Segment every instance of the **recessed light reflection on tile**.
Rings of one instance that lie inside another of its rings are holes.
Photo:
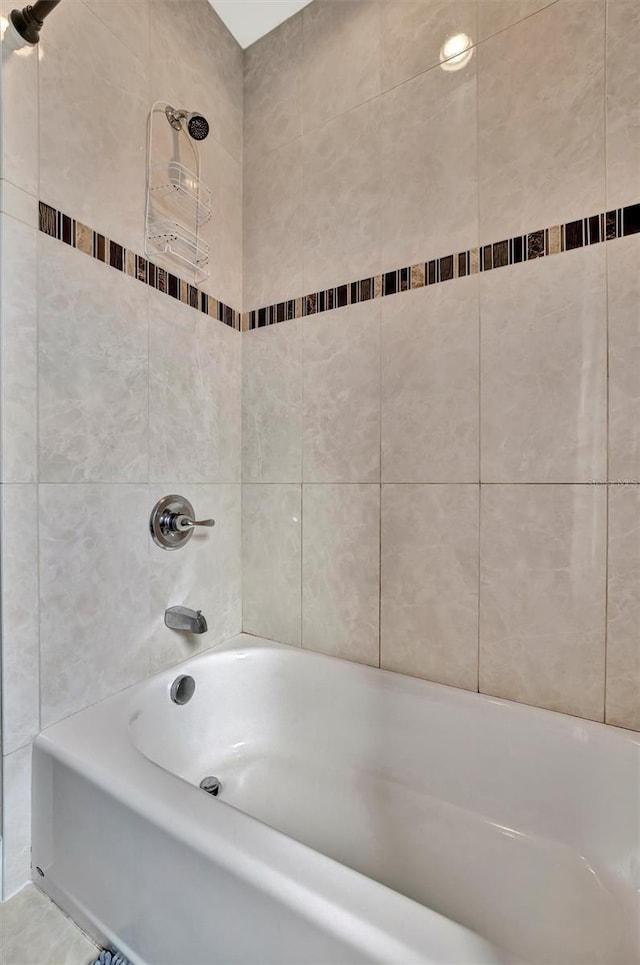
[[[441,68],[446,71],[453,71],[461,69],[469,63],[473,54],[473,43],[471,38],[467,34],[459,33],[448,38],[443,45],[440,51],[440,56]]]

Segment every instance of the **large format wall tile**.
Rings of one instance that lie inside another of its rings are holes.
[[[382,493],[381,578],[381,667],[470,690],[478,690],[478,533],[479,489],[478,485],[383,485]]]
[[[303,320],[303,479],[307,482],[378,482],[380,478],[380,302],[369,301]]]
[[[239,633],[242,625],[241,602],[241,494],[239,485],[185,485],[179,481],[149,488],[147,513],[163,495],[178,492],[191,502],[198,519],[215,518],[215,527],[196,530],[188,543],[176,552],[165,551],[149,540],[151,593],[150,656],[151,670],[156,671],[172,665]],[[200,635],[168,629],[163,622],[166,608],[179,605],[202,611],[208,624],[208,632]]]
[[[36,485],[2,485],[1,490],[1,504],[2,643],[2,747],[5,754],[15,750],[33,738],[39,729],[39,670],[38,571],[38,510],[37,489]]]
[[[478,279],[470,276],[453,284],[420,289],[382,300],[382,478],[384,482],[478,482],[479,358]]]
[[[38,238],[40,481],[48,482],[113,482],[146,481],[148,470],[148,370],[147,366],[148,294],[146,287],[41,233]]]
[[[142,485],[71,485],[40,485],[40,574],[41,720],[45,727],[148,676],[149,670],[148,634],[150,624],[148,543],[149,489]]]
[[[243,54],[238,44],[206,0],[189,0],[187,16],[182,0],[151,0],[151,42],[150,75],[151,100],[161,99],[171,102],[174,107],[203,112],[210,124],[210,135],[239,162],[242,154]],[[202,157],[206,152],[206,142],[201,145]]]
[[[241,339],[239,334],[211,318],[157,292],[150,292],[149,346],[150,378],[150,480],[155,481],[175,480],[185,482],[240,482],[241,388]]]
[[[605,668],[606,496],[605,487],[534,485],[499,486],[482,486],[481,531],[480,641],[479,674],[481,692],[591,719],[603,720]]]
[[[243,237],[242,214],[242,163],[230,155],[224,147],[207,139],[201,148],[202,177],[212,193],[212,219],[202,230],[202,236],[210,244],[209,263],[210,276],[199,285],[202,289],[239,311],[242,305],[242,251]],[[188,278],[188,270],[179,273]]]
[[[404,265],[465,249],[477,243],[478,185],[477,160],[477,114],[476,59],[475,54],[467,66],[458,71],[431,70],[387,93],[381,98],[382,182],[381,195],[381,228],[383,269]]]
[[[303,490],[303,606],[302,643],[305,648],[376,666],[379,662],[379,529],[380,487],[372,485],[304,485]]]
[[[606,722],[640,730],[640,486],[622,486],[610,488],[609,499],[608,602],[606,698]]]
[[[477,38],[477,0],[416,0],[384,0],[381,4],[381,78],[383,91],[393,87],[440,63],[440,53],[444,43],[453,36],[464,32],[474,43]]]
[[[638,273],[638,263],[640,256],[640,237],[634,236],[615,242],[608,258],[609,371],[609,479],[618,482],[640,481],[640,277]]]
[[[640,5],[634,0],[615,0],[607,3],[606,98],[606,129],[607,205],[609,209],[640,200],[640,69]]]
[[[146,67],[148,66],[150,41],[150,8],[153,0],[107,0],[84,0],[88,7],[142,63]]]
[[[39,205],[37,197],[28,193],[7,180],[0,178],[0,211],[5,214],[33,228],[38,228],[39,222]]]
[[[278,150],[263,154],[253,163],[246,162],[244,167],[243,284],[243,308],[249,310],[301,295],[303,291],[302,227],[302,140],[298,139]]]
[[[479,0],[478,7],[478,39],[481,41],[492,35],[508,28],[548,6],[557,0]]]
[[[2,177],[32,195],[37,195],[39,175],[38,92],[38,65],[39,47],[12,50],[4,38],[4,31],[1,27],[3,38],[1,56],[2,113],[0,119],[1,164]],[[17,5],[13,0],[0,0],[0,11],[3,21]]]
[[[587,482],[606,479],[606,341],[605,250],[601,245],[556,257],[489,272],[481,277],[481,480],[495,482]]]
[[[297,485],[244,485],[243,493],[243,631],[298,646],[301,641],[301,487]]]
[[[605,210],[604,122],[604,0],[561,0],[478,47],[480,239],[486,243]]]
[[[40,198],[138,252],[143,249],[145,186],[145,144],[148,104],[148,78],[145,66],[84,3],[60,4],[47,22],[46,51],[39,64],[40,130]]]
[[[304,229],[304,293],[375,274],[381,270],[380,243],[380,165],[379,154],[380,132],[380,102],[374,100],[331,121],[319,129],[305,135],[303,141]]]
[[[305,132],[317,127],[328,120],[372,98],[380,92],[380,24],[378,3],[370,0],[319,0],[303,10],[303,22],[305,67],[303,77],[303,122]]]
[[[0,373],[2,389],[2,403],[0,408],[1,458],[1,477],[4,482],[34,482],[37,475],[37,301],[35,284],[36,270],[37,233],[33,228],[2,214],[0,221],[1,230],[0,249],[0,283],[2,295],[2,322],[0,330]]]
[[[243,157],[246,163],[257,163],[263,155],[293,140],[302,134],[302,85],[304,58],[303,53],[303,30],[302,13],[298,13],[249,47],[244,54],[244,124]]]
[[[30,880],[31,800],[31,744],[24,747],[3,758],[3,865],[2,900],[7,899]]]
[[[278,324],[275,328],[258,329],[242,336],[242,448],[243,454],[242,483],[300,482],[302,470],[302,337],[303,327],[297,319]]]

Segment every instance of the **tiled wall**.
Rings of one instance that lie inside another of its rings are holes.
[[[583,232],[583,218],[640,203],[640,6],[633,0],[440,0],[375,2],[319,0],[249,49],[245,58],[244,306],[243,367],[243,605],[245,630],[432,680],[640,730],[640,232],[634,207],[626,236],[604,241],[618,214],[592,222],[599,237]],[[439,68],[440,45],[458,31],[477,41],[470,63],[458,72]],[[451,252],[466,255],[447,283],[432,283]]]
[[[181,602],[204,609],[209,622],[208,646],[241,628],[241,460],[244,630],[376,665],[640,729],[640,304],[638,232],[606,242],[606,217],[597,243],[576,247],[551,229],[640,202],[639,9],[634,0],[318,0],[243,54],[203,0],[154,0],[65,0],[46,23],[41,49],[3,57],[2,260],[2,611],[5,896],[28,874],[30,741],[38,729],[188,654],[161,622],[165,606]],[[145,118],[156,97],[206,113],[212,133],[201,149],[204,179],[214,188],[210,278],[202,291],[234,309],[254,314],[254,325],[299,316],[243,335],[209,317],[210,302],[196,295],[199,311],[66,243],[38,230],[38,199],[136,254],[143,253]],[[185,554],[162,554],[138,525],[158,497],[176,489],[219,522],[212,535],[195,535]],[[444,39],[463,30],[477,42],[470,64],[458,73],[440,70],[437,57]]]
[[[242,53],[205,0],[189,0],[187,18],[181,0],[64,0],[46,22],[39,51],[3,52],[2,265],[2,631],[4,795],[4,896],[8,896],[29,877],[30,742],[39,729],[192,653],[239,631],[241,626],[240,335],[231,328],[87,254],[82,235],[77,250],[38,229],[38,198],[134,252],[143,252],[146,116],[156,98],[205,113],[211,123],[211,136],[200,145],[203,175],[213,190],[214,215],[206,236],[211,246],[211,276],[204,289],[229,306],[241,307],[241,211]],[[215,530],[195,536],[182,554],[163,553],[148,539],[147,520],[155,500],[172,491],[186,495],[200,514],[217,518]],[[210,631],[190,644],[163,626],[164,608],[180,603],[205,611]],[[15,4],[1,0],[3,17]]]

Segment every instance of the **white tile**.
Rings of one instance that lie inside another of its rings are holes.
[[[31,743],[3,757],[3,867],[2,897],[5,901],[30,881],[31,800]]]
[[[606,722],[640,731],[640,486],[610,487],[609,501],[608,533],[609,537],[608,563]]]
[[[560,0],[478,46],[480,242],[484,244],[600,212],[605,208],[604,34],[604,0]]]
[[[605,253],[603,244],[484,273],[481,278],[481,480],[492,482],[592,482],[606,479],[607,399]]]
[[[302,643],[305,648],[375,666],[379,666],[379,599],[380,583],[379,560],[379,538],[380,487],[376,485],[304,485],[303,490],[303,610]]]
[[[47,482],[147,482],[148,475],[148,290],[137,281],[41,233],[38,238],[40,479]]]
[[[382,301],[382,477],[384,482],[477,482],[479,478],[479,289],[477,277],[472,276],[452,283],[417,289]]]
[[[303,144],[304,230],[303,251],[303,281],[305,294],[376,274],[381,271],[380,198],[380,102],[377,98],[328,122],[321,128],[304,134]]]
[[[477,0],[457,0],[453,3],[448,0],[384,0],[381,4],[382,90],[393,87],[440,63],[440,54],[443,46],[448,39],[462,33],[467,35],[473,43],[477,41]]]
[[[40,196],[42,200],[136,251],[143,251],[146,165],[146,122],[150,105],[147,68],[85,4],[76,2],[59,6],[46,23],[46,45],[42,43],[39,67],[40,147]]]
[[[40,519],[41,717],[43,728],[148,676],[149,668],[148,640],[150,627],[148,542],[149,492],[147,485],[51,485],[40,485],[39,499]]]
[[[380,92],[380,23],[378,3],[367,0],[322,0],[303,9],[303,39],[305,59],[303,77],[303,130],[308,131],[374,97]]]
[[[35,482],[37,475],[37,302],[36,284],[37,234],[34,228],[3,214],[0,219],[1,227],[1,251],[0,282],[2,293],[2,324],[0,332],[0,367],[2,386],[2,404],[0,408],[1,432],[1,469],[3,482]]]
[[[255,161],[244,165],[244,241],[243,245],[244,297],[243,305],[246,311],[303,295],[303,217],[302,142],[300,138],[279,149],[262,155]]]
[[[13,51],[8,43],[2,42],[2,117],[0,121],[2,132],[2,177],[32,196],[38,195],[38,160],[39,156],[38,133],[38,62],[39,48],[25,47]],[[8,0],[2,0],[0,7],[3,18],[7,18],[11,10],[18,5]]]
[[[301,641],[301,540],[302,530],[301,507],[301,487],[297,485],[244,485],[243,490],[243,631],[297,646]]]
[[[276,149],[300,136],[302,132],[302,87],[304,63],[302,13],[298,13],[249,47],[244,54],[244,131],[243,154],[245,162],[259,162],[266,152]]]
[[[88,7],[139,60],[144,67],[148,67],[150,40],[150,14],[151,0],[84,0]]]
[[[39,218],[37,198],[5,179],[0,179],[0,208],[2,212],[33,228],[38,228]]]
[[[640,72],[637,67],[640,60],[640,5],[634,0],[616,0],[607,4],[606,49],[606,146],[607,210],[637,202],[640,197]]]
[[[168,480],[196,483],[240,482],[241,436],[241,335],[225,325],[158,292],[151,292],[149,332],[150,368],[150,479],[157,482]]]
[[[479,487],[475,485],[383,485],[382,490],[381,580],[381,666],[387,669],[470,690],[478,690],[478,559],[479,537]]]
[[[381,188],[380,192],[382,263],[384,271],[464,250],[477,244],[478,227],[477,112],[477,59],[475,51],[470,62],[459,71],[444,71],[437,67],[384,94],[381,100]]]
[[[2,744],[5,755],[16,750],[32,739],[39,730],[39,664],[38,573],[38,511],[37,486],[33,485],[5,485],[1,486],[2,512],[1,524],[2,530],[1,556],[2,576]]]
[[[305,482],[380,482],[380,302],[372,300],[303,319],[303,478]]]
[[[481,41],[492,35],[508,28],[522,20],[536,13],[556,0],[479,0],[478,7],[478,39]]]
[[[606,488],[595,486],[520,485],[502,486],[482,486],[481,529],[480,639],[480,692],[553,710],[602,721],[604,716],[605,655],[606,511]]]
[[[259,329],[242,335],[242,413],[243,483],[300,482],[302,469],[302,325],[300,320],[290,320],[265,329]]]
[[[613,241],[607,249],[609,362],[609,480],[616,482],[640,482],[640,277],[637,269],[640,256],[640,234]]]

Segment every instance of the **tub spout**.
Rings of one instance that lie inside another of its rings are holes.
[[[206,619],[200,610],[196,611],[182,606],[176,606],[170,608],[165,611],[165,625],[169,628],[179,630],[186,630],[196,634],[206,633],[208,629]]]

